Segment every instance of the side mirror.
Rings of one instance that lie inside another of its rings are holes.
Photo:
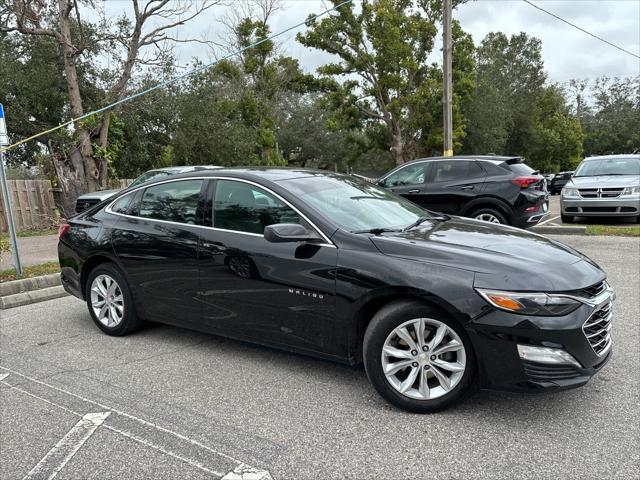
[[[264,238],[268,241],[274,243],[297,242],[317,242],[322,240],[318,236],[308,230],[303,226],[299,224],[292,224],[282,223],[267,226],[264,230]]]
[[[377,185],[381,187],[386,187],[387,185],[386,179],[381,179],[376,182]]]

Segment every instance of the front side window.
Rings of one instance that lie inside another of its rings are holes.
[[[257,234],[263,234],[265,227],[273,224],[284,223],[292,223],[305,224],[299,215],[290,207],[273,195],[261,188],[248,183],[232,180],[217,180],[214,199],[214,219],[213,224],[215,228]]]
[[[189,224],[195,224],[197,208],[199,203],[202,180],[183,180],[155,185],[147,188],[144,192],[140,206],[139,216],[146,218]]]
[[[388,187],[392,187],[406,185],[415,185],[424,183],[425,179],[425,172],[428,164],[423,162],[409,165],[397,171],[384,179],[384,186]]]

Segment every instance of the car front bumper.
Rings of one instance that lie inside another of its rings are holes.
[[[560,317],[541,317],[517,315],[487,307],[486,312],[470,323],[468,332],[472,339],[478,361],[481,387],[494,390],[533,392],[542,392],[575,388],[583,385],[608,362],[612,355],[613,348],[611,334],[614,295],[613,290],[609,289],[588,304],[584,304],[568,315]],[[522,345],[562,350],[572,356],[576,363],[555,364],[546,362],[534,362],[521,358],[517,345]],[[587,338],[593,333],[587,326],[603,312],[607,312],[606,332],[602,334],[606,341],[594,347],[601,336]]]
[[[610,199],[600,198],[602,199],[568,199],[561,196],[561,211],[563,215],[570,216],[629,216],[635,216],[640,214],[640,199],[636,198],[623,199],[619,197]]]

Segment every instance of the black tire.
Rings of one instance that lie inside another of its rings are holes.
[[[470,341],[465,331],[453,320],[449,316],[437,309],[429,305],[415,301],[398,301],[386,305],[374,315],[365,332],[363,344],[363,353],[365,370],[370,381],[379,394],[393,405],[404,410],[417,413],[431,413],[447,408],[460,399],[467,392],[474,381],[476,369],[475,355]],[[418,318],[434,319],[445,324],[459,336],[464,346],[466,358],[466,367],[461,379],[449,392],[437,398],[424,400],[411,398],[401,393],[389,383],[383,371],[382,350],[387,338],[396,327],[409,320]]]
[[[509,223],[505,215],[500,211],[496,209],[492,208],[481,208],[474,211],[470,214],[468,216],[475,219],[479,216],[484,214],[491,215],[497,219],[499,223],[504,225],[508,225]]]
[[[85,288],[85,296],[88,309],[95,324],[105,333],[112,336],[122,336],[133,332],[141,327],[142,322],[137,315],[135,307],[131,293],[125,278],[116,265],[112,263],[103,263],[94,268],[89,274],[87,280]],[[112,278],[117,284],[122,294],[124,309],[123,317],[117,325],[113,326],[108,326],[101,322],[96,315],[91,303],[91,287],[94,280],[100,275],[106,275]]]
[[[562,214],[561,215],[561,219],[563,223],[569,224],[574,223],[575,219],[575,217]]]

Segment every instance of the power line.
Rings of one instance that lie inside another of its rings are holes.
[[[633,56],[640,59],[640,55],[636,54],[617,45],[597,35],[592,33],[585,29],[545,9],[539,6],[528,0],[522,0],[522,1],[543,12],[581,31],[586,34],[603,42],[623,52]]]
[[[39,137],[53,132],[107,110],[156,90],[177,82],[195,74],[201,72],[210,68],[221,61],[231,58],[259,45],[305,25],[338,9],[345,5],[353,2],[355,0],[346,0],[320,13],[312,16],[298,23],[278,32],[264,38],[252,44],[226,55],[215,61],[197,68],[189,71],[181,75],[157,84],[151,87],[95,110],[87,113],[81,116],[70,120],[50,129],[43,131],[5,147],[0,146],[0,154],[5,152]]]

